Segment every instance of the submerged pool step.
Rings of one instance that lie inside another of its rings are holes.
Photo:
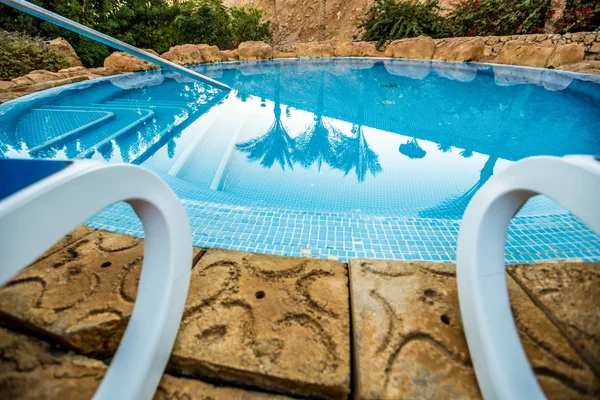
[[[121,150],[122,161],[138,164],[142,162],[150,156],[170,139],[176,129],[186,122],[190,116],[191,110],[184,104],[177,104],[174,102],[164,103],[149,101],[114,100],[107,103],[108,106],[126,106],[130,107],[134,105],[146,108],[152,110],[155,115],[151,124],[147,124],[145,130],[138,135],[133,135],[123,138],[118,144]]]
[[[73,137],[67,137],[59,143],[55,143],[35,152],[34,156],[43,158],[51,153],[64,149],[65,153],[68,158],[84,158],[91,154],[97,149],[109,143],[113,140],[119,137],[124,137],[142,129],[147,121],[154,117],[154,112],[148,109],[102,106],[48,106],[43,109],[67,110],[74,113],[83,112],[109,112],[114,114],[114,118],[112,118],[105,123],[88,130],[84,134]]]
[[[91,111],[69,110],[46,108],[41,109],[32,109],[20,120],[17,126],[15,135],[18,140],[26,144],[30,152],[34,152],[59,143],[79,137],[107,122],[115,119],[115,114],[108,111]]]

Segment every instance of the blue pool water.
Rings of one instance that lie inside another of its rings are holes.
[[[0,106],[0,157],[64,159],[88,158],[139,164],[159,174],[178,193],[189,215],[196,245],[278,254],[341,259],[364,257],[443,261],[454,261],[456,240],[462,214],[474,193],[493,175],[521,158],[539,155],[600,154],[600,78],[588,75],[494,65],[376,59],[332,59],[324,60],[279,60],[264,62],[203,65],[193,68],[234,88],[230,94],[174,73],[156,72],[122,75],[41,92]],[[507,241],[507,262],[527,262],[566,257],[600,262],[600,238],[560,206],[543,197],[535,197],[514,218]],[[141,236],[141,225],[127,204],[116,204],[87,222],[91,226]]]

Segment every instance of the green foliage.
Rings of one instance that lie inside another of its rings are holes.
[[[55,72],[63,68],[67,68],[69,64],[64,56],[53,47],[47,44],[39,38],[34,38],[24,35],[15,33],[11,33],[0,30],[0,80],[7,80],[24,75],[33,70],[39,69],[43,69]]]
[[[220,0],[203,0],[197,3],[190,2],[184,3],[180,10],[179,14],[175,19],[175,24],[179,37],[179,43],[188,43],[195,44],[204,43],[218,46],[221,48],[230,48],[233,44],[230,25],[230,15]]]
[[[441,9],[438,4],[437,0],[430,0],[422,2],[415,0],[404,1],[392,0],[376,0],[375,4],[370,8],[360,26],[363,30],[362,40],[378,41],[378,47],[385,42],[405,37],[412,37],[423,35],[435,37],[505,35],[533,33],[543,31],[544,25],[549,14],[550,0],[463,0],[451,11],[445,16],[440,15]],[[596,0],[570,0],[574,2],[596,3]]]
[[[272,39],[270,28],[270,21],[266,20],[266,13],[253,7],[243,7],[239,8],[231,8],[231,28],[233,39],[236,44],[246,41],[268,41]]]
[[[410,0],[398,2],[394,0],[376,0],[375,4],[369,9],[359,28],[363,30],[362,40],[378,41],[378,48],[385,42],[407,37],[413,37],[424,35],[435,37],[443,37],[446,33],[446,26],[444,18],[438,14],[440,9],[437,0],[429,0],[422,2],[415,0]]]
[[[163,53],[173,46],[188,43],[216,45],[223,49],[231,48],[242,41],[251,39],[264,40],[270,38],[269,23],[264,21],[264,14],[249,6],[240,11],[236,9],[230,10],[223,6],[222,0],[201,0],[177,2],[166,0],[31,0],[36,4],[89,27],[138,47],[152,49],[159,53]],[[0,28],[46,38],[63,37],[73,46],[86,67],[100,66],[111,51],[108,47],[56,26],[50,23],[42,21],[6,6],[0,5]]]
[[[477,36],[522,34],[533,33],[542,31],[550,9],[550,0],[463,0],[447,17],[451,34],[455,36]]]
[[[556,21],[556,33],[581,32],[600,31],[600,3],[596,0],[568,0],[563,16],[560,19]]]

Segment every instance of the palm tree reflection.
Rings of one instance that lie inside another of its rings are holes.
[[[265,134],[236,145],[237,149],[248,154],[247,156],[249,160],[254,161],[260,160],[260,164],[265,167],[271,168],[276,160],[284,171],[286,165],[293,169],[292,158],[294,150],[294,141],[289,135],[281,121],[280,88],[280,81],[279,74],[277,74],[278,78],[275,87],[274,104],[274,113],[275,119],[273,124]]]
[[[343,170],[346,176],[354,167],[359,182],[363,182],[368,172],[371,172],[374,176],[383,170],[379,162],[377,153],[372,150],[366,140],[362,127],[364,111],[364,103],[361,101],[358,111],[357,120],[357,124],[353,125],[352,130],[353,137],[344,136],[340,145],[341,149],[338,161],[339,168]],[[364,97],[360,96],[361,99]]]
[[[317,103],[317,108],[313,123],[296,139],[296,148],[294,154],[295,159],[304,167],[309,167],[316,163],[319,172],[324,161],[334,168],[336,167],[338,155],[335,153],[339,150],[342,134],[339,130],[326,123],[323,116],[324,102],[324,72],[321,72],[319,89]]]

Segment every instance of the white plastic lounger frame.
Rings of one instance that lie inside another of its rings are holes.
[[[461,316],[480,389],[485,399],[541,399],[545,398],[521,345],[510,309],[505,273],[504,248],[506,234],[510,220],[529,198],[542,193],[571,211],[592,229],[600,233],[600,160],[587,156],[568,156],[563,158],[549,157],[534,157],[518,162],[492,178],[482,187],[469,204],[462,221],[458,240],[457,259],[457,275]]]
[[[123,164],[108,165],[90,161],[77,161],[56,173],[9,196],[0,202],[0,285],[5,283],[15,274],[34,260],[48,248],[80,223],[107,206],[120,201],[128,201],[142,221],[145,233],[144,258],[137,296],[131,318],[119,347],[102,382],[95,395],[94,399],[150,399],[154,394],[171,352],[181,319],[189,285],[192,253],[190,227],[184,210],[179,200],[169,187],[156,175],[139,167]]]

